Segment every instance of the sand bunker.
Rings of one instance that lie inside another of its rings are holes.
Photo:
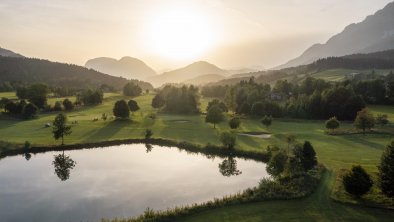
[[[261,133],[238,133],[238,135],[245,136],[254,137],[258,138],[267,139],[271,137],[271,134]]]

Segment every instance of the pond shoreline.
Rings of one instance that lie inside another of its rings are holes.
[[[269,153],[264,151],[260,152],[254,152],[244,151],[233,149],[227,149],[219,146],[208,144],[204,146],[198,145],[183,141],[183,142],[160,138],[152,138],[150,139],[132,139],[116,140],[96,142],[71,144],[52,146],[34,146],[27,149],[21,147],[13,149],[0,150],[0,159],[10,156],[21,155],[27,153],[35,154],[53,151],[74,150],[101,148],[110,146],[132,144],[148,144],[162,146],[172,147],[176,147],[183,150],[195,153],[198,153],[210,156],[211,155],[221,157],[226,157],[230,156],[248,159],[252,159],[258,161],[266,163],[268,162],[270,157]]]

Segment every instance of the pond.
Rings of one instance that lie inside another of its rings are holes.
[[[256,186],[263,177],[268,177],[264,163],[255,161],[229,157],[225,158],[214,157],[209,158],[201,154],[190,153],[173,147],[147,146],[143,143],[110,147],[79,150],[40,153],[33,155],[24,155],[8,157],[0,160],[0,217],[2,221],[97,221],[103,218],[126,217],[139,215],[148,207],[155,210],[161,210],[181,205],[204,202],[214,198],[236,193],[247,188]]]

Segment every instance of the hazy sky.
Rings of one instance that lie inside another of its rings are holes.
[[[224,68],[255,67],[270,67],[281,64],[301,53],[312,44],[327,41],[329,37],[341,31],[348,24],[362,21],[365,17],[382,8],[393,0],[209,0],[82,0],[0,0],[0,46],[17,52],[27,56],[83,65],[88,59],[102,56],[119,58],[125,55],[140,58],[157,70],[179,67],[197,60],[206,60]]]

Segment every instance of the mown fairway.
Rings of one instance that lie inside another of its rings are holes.
[[[273,201],[233,206],[205,212],[181,221],[259,221],[265,220],[324,221],[342,221],[346,220],[359,221],[374,221],[391,220],[394,216],[391,211],[349,206],[335,203],[329,199],[330,190],[335,178],[335,171],[356,164],[361,164],[371,173],[377,173],[377,165],[382,151],[386,144],[394,139],[392,135],[382,134],[331,136],[324,133],[324,121],[290,120],[275,120],[270,128],[266,129],[257,119],[243,119],[238,132],[267,132],[272,133],[272,137],[268,139],[254,138],[246,136],[238,136],[236,149],[256,151],[263,151],[270,144],[275,144],[284,148],[287,147],[284,137],[287,134],[294,134],[298,141],[310,140],[316,151],[320,162],[326,165],[330,171],[325,177],[321,185],[314,195],[301,200],[279,201]],[[146,95],[135,98],[142,110],[133,114],[130,121],[101,120],[102,112],[112,116],[112,108],[115,101],[124,97],[118,94],[106,94],[104,104],[93,107],[84,107],[68,113],[69,121],[75,121],[79,122],[73,125],[73,133],[65,138],[65,144],[132,138],[143,138],[144,129],[152,129],[155,139],[159,137],[200,144],[204,145],[208,143],[219,144],[218,135],[221,131],[229,130],[227,122],[223,122],[213,129],[213,125],[205,123],[203,115],[177,115],[157,114],[156,120],[149,118],[149,114],[156,111],[150,106],[153,95]],[[51,128],[44,128],[45,123],[52,122],[56,113],[44,114],[35,119],[25,121],[17,120],[3,116],[0,120],[0,140],[4,141],[22,143],[28,141],[35,145],[53,145],[61,143],[52,139]],[[384,113],[388,115],[390,120],[394,122],[394,111],[393,107],[373,106],[369,108],[375,113]],[[205,110],[208,99],[202,99],[200,109]],[[351,128],[353,123],[342,123],[341,128]],[[0,94],[0,97],[11,97],[13,94]],[[61,99],[49,99],[51,104]],[[98,121],[92,120],[99,117]]]

